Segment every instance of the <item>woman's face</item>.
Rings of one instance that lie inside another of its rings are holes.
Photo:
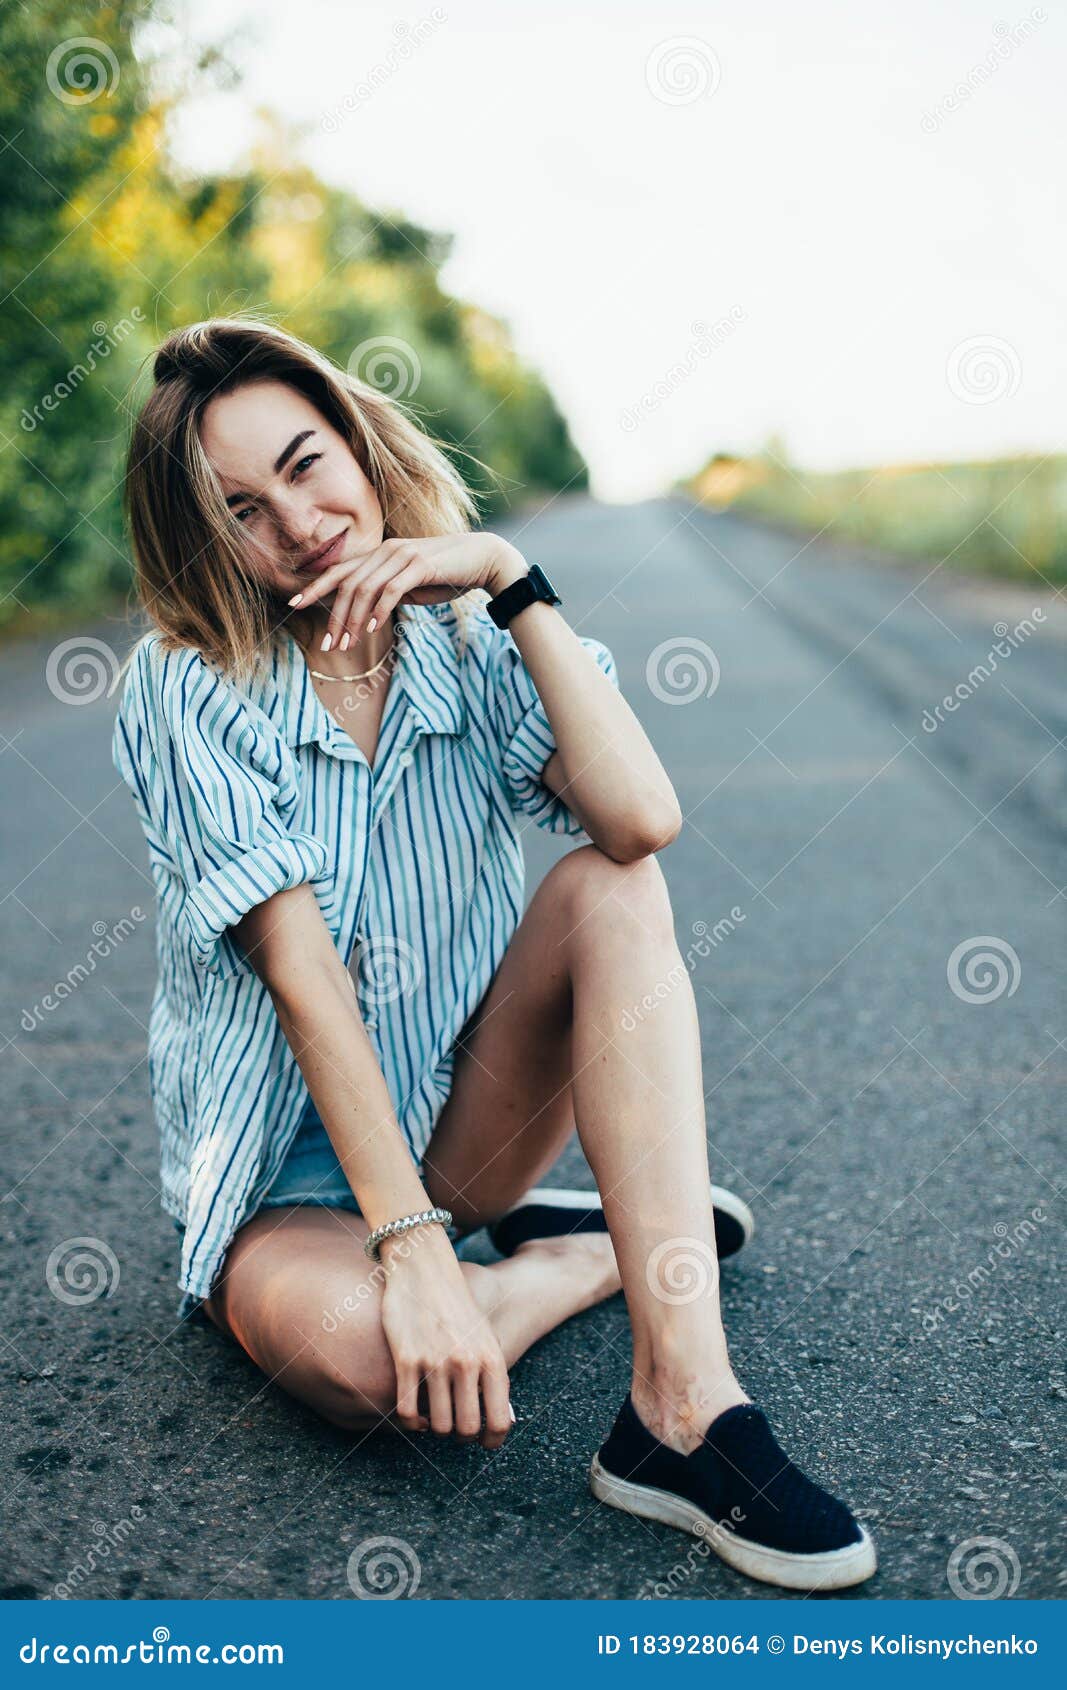
[[[303,394],[282,382],[262,379],[210,400],[203,414],[199,431],[204,451],[221,482],[223,494],[246,540],[251,568],[267,587],[286,599],[328,565],[373,549],[383,539],[383,515],[377,495],[345,440]],[[322,559],[314,557],[330,542],[336,542]]]

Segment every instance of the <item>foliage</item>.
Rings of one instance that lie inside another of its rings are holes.
[[[319,181],[300,161],[294,141],[268,113],[262,113],[260,141],[240,170],[193,180],[178,170],[168,148],[168,119],[178,102],[204,85],[232,85],[240,74],[224,53],[208,48],[178,64],[158,0],[116,0],[82,15],[56,0],[0,8],[0,54],[8,74],[0,85],[0,131],[8,140],[0,191],[4,239],[0,271],[0,627],[39,610],[88,609],[129,586],[130,568],[121,519],[121,473],[131,417],[148,378],[143,366],[164,334],[177,325],[238,308],[257,310],[312,342],[345,367],[363,343],[389,337],[407,343],[421,372],[419,382],[391,390],[448,449],[490,518],[519,496],[588,483],[585,466],[547,389],[516,357],[505,325],[443,290],[438,279],[452,240]]]
[[[791,466],[777,441],[758,457],[745,459],[718,453],[687,486],[693,495],[719,508],[729,507],[808,531],[829,533],[894,552],[944,560],[947,566],[1024,579],[1061,582],[1067,579],[1067,457],[1033,455],[981,462],[905,465],[817,474]]]

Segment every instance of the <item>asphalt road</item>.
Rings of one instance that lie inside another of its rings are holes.
[[[878,1537],[883,1567],[863,1596],[955,1599],[948,1563],[959,1546],[990,1537],[994,1588],[1029,1599],[1062,1594],[1065,1366],[1062,1345],[1062,1087],[1067,1068],[1063,983],[1067,609],[1062,598],[893,564],[665,501],[622,509],[562,498],[510,532],[561,586],[571,622],[613,647],[625,689],[673,774],[688,821],[664,857],[682,947],[739,909],[708,957],[694,959],[714,1168],[753,1203],[759,1236],[724,1277],[725,1314],[740,1374],[794,1456],[848,1498]],[[517,1428],[502,1453],[345,1436],[282,1394],[211,1327],[175,1324],[177,1233],[159,1207],[144,1045],[155,967],[144,841],[108,754],[114,698],[76,707],[56,699],[46,680],[51,638],[7,647],[0,696],[5,793],[0,1007],[5,1044],[2,1359],[6,1429],[1,1451],[7,1596],[351,1598],[348,1557],[371,1537],[399,1538],[421,1568],[416,1597],[500,1597],[767,1596],[673,1531],[629,1520],[592,1502],[585,1470],[628,1384],[628,1333],[621,1297],[555,1332],[514,1370]],[[67,1304],[45,1284],[50,1251],[82,1235],[106,1242],[121,1270],[109,1296]],[[135,905],[147,918],[56,1008],[41,1001]],[[986,679],[972,673],[998,635],[1043,610]],[[981,938],[1001,959],[981,980],[966,974],[967,942]],[[535,830],[528,836],[531,891],[558,848]],[[112,619],[84,632],[122,651],[134,632]],[[923,718],[971,674],[960,709]],[[565,1184],[584,1174],[576,1148],[557,1171]],[[964,1547],[955,1584],[981,1575]]]

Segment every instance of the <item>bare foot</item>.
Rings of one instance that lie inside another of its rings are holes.
[[[461,1265],[477,1303],[489,1319],[509,1363],[555,1326],[619,1291],[621,1284],[610,1239],[605,1235],[572,1235],[568,1237],[528,1241],[502,1262],[488,1267],[464,1261]]]
[[[530,1240],[515,1249],[514,1257],[539,1257],[547,1263],[553,1260],[566,1263],[571,1277],[590,1292],[588,1306],[621,1291],[621,1279],[611,1238],[607,1232],[576,1232],[552,1238]]]

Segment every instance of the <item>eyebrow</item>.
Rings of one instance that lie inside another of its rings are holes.
[[[294,437],[284,449],[275,462],[272,469],[274,473],[280,472],[300,445],[316,433],[315,429],[307,429]],[[226,503],[228,508],[243,503],[249,498],[254,496],[246,493],[239,492],[227,496]]]

